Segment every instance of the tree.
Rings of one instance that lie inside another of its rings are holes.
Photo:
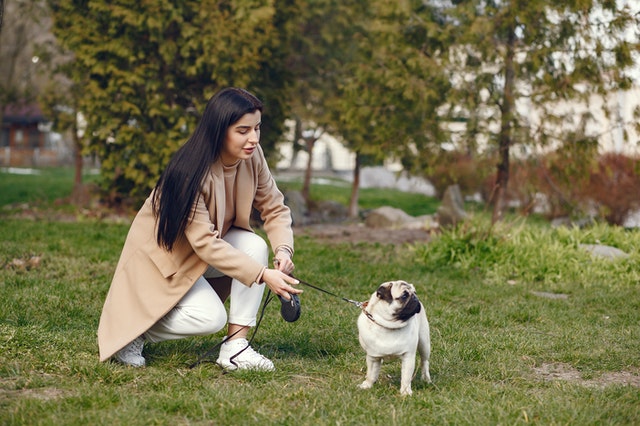
[[[441,45],[435,9],[418,2],[356,1],[350,2],[350,14],[345,14],[340,43],[343,47],[337,68],[341,76],[338,93],[331,106],[333,124],[347,145],[356,152],[356,162],[349,211],[351,218],[358,214],[358,192],[360,167],[365,164],[395,157],[403,160],[408,167],[416,167],[416,154],[422,150],[438,146],[442,136],[437,109],[443,102],[443,97],[449,84],[436,55]]]
[[[47,37],[46,12],[44,1],[19,0],[6,3],[0,0],[0,123],[2,123],[4,109],[5,105],[21,102],[30,103],[36,99],[44,83],[37,68],[39,64],[40,47],[38,43],[44,43]],[[5,15],[10,19],[5,19]]]
[[[443,54],[443,63],[451,74],[453,86],[447,104],[446,113],[450,121],[463,118],[467,125],[462,141],[474,147],[486,140],[490,152],[497,153],[497,169],[493,202],[493,222],[501,219],[505,205],[505,194],[509,180],[511,150],[516,144],[525,147],[557,147],[567,144],[586,147],[587,152],[596,152],[590,147],[595,141],[586,128],[592,119],[588,110],[579,117],[571,108],[563,107],[563,102],[580,102],[588,104],[592,95],[602,96],[608,91],[630,88],[631,82],[629,71],[636,61],[639,50],[637,35],[640,17],[621,2],[606,0],[588,0],[561,2],[545,0],[490,0],[456,1],[447,2],[433,1],[446,19],[446,30],[449,47]],[[626,38],[627,33],[637,34],[635,38]],[[610,114],[605,103],[605,113]],[[576,138],[566,138],[570,133]]]
[[[312,173],[313,151],[316,143],[323,134],[337,131],[331,120],[330,111],[338,93],[338,87],[343,76],[335,65],[340,62],[343,49],[343,33],[348,22],[344,15],[350,16],[349,4],[338,0],[311,0],[304,3],[304,7],[300,7],[291,24],[295,27],[297,36],[291,39],[287,67],[294,75],[290,101],[292,117],[295,124],[293,146],[294,159],[301,150],[307,152],[308,158],[301,191],[306,203],[310,202],[310,194]]]
[[[86,133],[84,128],[83,117],[79,107],[86,82],[86,76],[83,81],[81,76],[76,76],[76,83],[73,83],[66,78],[74,75],[74,62],[71,60],[67,62],[59,62],[61,56],[56,56],[57,64],[51,64],[54,70],[52,74],[52,83],[44,92],[41,97],[47,116],[51,119],[54,128],[62,132],[66,132],[70,134],[72,142],[74,169],[74,183],[70,201],[77,205],[83,205],[89,202],[89,192],[83,181],[83,173]]]
[[[176,1],[152,0],[143,2],[121,1],[50,0],[54,21],[54,32],[61,46],[75,55],[70,77],[75,84],[82,84],[82,93],[77,106],[87,119],[87,151],[96,155],[101,162],[102,185],[110,202],[117,203],[129,197],[139,202],[149,191],[172,154],[188,135],[209,97],[220,88],[233,85],[247,88],[262,98],[266,105],[262,140],[266,150],[272,149],[277,135],[281,132],[286,110],[286,85],[288,73],[284,67],[285,50],[288,34],[277,31],[294,9],[288,0],[227,1],[197,0]]]

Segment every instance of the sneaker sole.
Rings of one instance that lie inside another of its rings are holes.
[[[259,371],[275,371],[275,367],[264,368],[264,367],[257,366],[245,368],[246,367],[239,367],[229,362],[228,363],[218,360],[216,362],[217,366],[218,365],[222,368],[228,370],[236,371],[236,370]]]
[[[116,356],[116,357],[113,358],[118,362],[126,366],[134,367],[139,368],[139,367],[143,367],[146,365],[146,361],[144,359],[140,362],[136,362],[132,363],[133,362],[128,362]]]

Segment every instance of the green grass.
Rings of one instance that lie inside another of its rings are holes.
[[[53,167],[47,168],[35,169],[33,174],[21,174],[26,173],[33,169],[16,169],[22,173],[11,173],[8,169],[4,168],[0,169],[0,206],[4,206],[17,203],[32,203],[47,204],[61,198],[68,197],[71,193],[73,186],[74,170],[70,168]],[[90,171],[85,171],[83,178],[86,181],[91,181],[95,179],[95,175],[91,174]]]
[[[129,225],[92,221],[65,223],[42,220],[19,220],[0,217],[0,425],[149,425],[199,424],[410,425],[434,424],[477,425],[632,425],[640,423],[640,388],[619,383],[597,386],[609,374],[625,373],[637,379],[640,372],[640,253],[640,233],[603,226],[586,229],[552,229],[515,220],[494,228],[491,233],[485,219],[479,214],[461,228],[439,235],[426,245],[343,244],[325,243],[305,235],[296,239],[296,274],[301,278],[350,299],[365,300],[381,281],[402,278],[414,283],[428,312],[432,334],[431,385],[414,379],[412,397],[399,396],[400,364],[396,361],[383,364],[381,380],[368,392],[357,388],[365,373],[364,354],[358,343],[356,326],[357,308],[307,287],[301,298],[303,314],[295,324],[280,319],[276,301],[269,305],[253,345],[276,363],[275,373],[248,372],[225,374],[211,362],[190,370],[187,366],[220,340],[222,334],[145,346],[148,368],[136,369],[98,361],[96,331],[101,307]],[[616,246],[632,254],[629,258],[612,262],[590,258],[577,245],[597,241]],[[535,370],[549,364],[573,369],[580,380],[549,380]],[[40,256],[40,263],[31,268],[14,267],[15,259],[27,261],[33,256]],[[536,296],[534,292],[558,293],[567,297],[554,299]]]
[[[432,197],[417,193],[400,192],[392,189],[382,188],[363,188],[359,190],[359,206],[360,210],[364,211],[387,205],[401,209],[410,215],[417,216],[429,214],[433,214],[436,210],[439,204],[438,200]],[[349,202],[351,194],[351,184],[343,181],[335,180],[329,180],[329,183],[321,184],[312,184],[310,192],[310,198],[315,201],[324,200],[332,200],[340,203],[346,206]],[[299,190],[303,187],[301,181],[279,183],[279,186],[282,191],[289,190]]]

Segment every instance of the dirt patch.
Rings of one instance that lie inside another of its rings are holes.
[[[374,243],[391,244],[395,245],[399,244],[423,242],[429,242],[431,232],[425,229],[376,229],[370,228],[361,223],[347,224],[325,224],[327,223],[298,227],[294,227],[294,234],[297,236],[309,236],[327,243]]]
[[[2,379],[0,382],[0,405],[4,401],[26,398],[42,400],[52,400],[64,397],[66,396],[66,392],[60,388],[51,387],[17,388],[16,380],[8,379]],[[45,374],[41,377],[46,377],[50,375]]]
[[[624,385],[640,387],[640,376],[638,371],[633,372],[629,371],[615,372],[611,372],[605,373],[598,377],[590,379],[584,379],[579,371],[567,363],[546,363],[538,367],[533,368],[534,374],[539,378],[545,381],[563,381],[575,383],[583,386],[603,388],[610,385]]]
[[[61,398],[65,396],[65,392],[63,390],[55,388],[36,388],[32,389],[6,390],[0,390],[0,401],[26,398],[42,400],[46,401]]]

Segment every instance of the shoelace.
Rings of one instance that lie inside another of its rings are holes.
[[[138,355],[140,355],[142,351],[144,343],[144,339],[140,337],[139,337],[135,339],[132,342],[124,348],[123,353]]]
[[[240,366],[235,362],[235,358],[236,358],[243,353],[247,352],[246,353],[260,358],[260,362],[257,364],[259,365],[266,362],[267,358],[253,349],[249,343],[247,343],[247,346],[235,354],[231,357],[230,358],[230,363],[234,365],[237,369]]]

